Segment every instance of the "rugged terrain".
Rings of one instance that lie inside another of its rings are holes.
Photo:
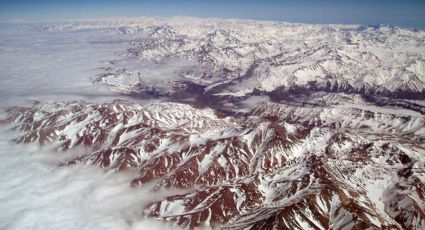
[[[145,18],[108,21],[58,23],[36,26],[41,32],[87,30],[114,31],[128,40],[127,49],[104,65],[93,83],[107,86],[120,94],[131,96],[133,100],[116,100],[108,103],[74,102],[39,102],[26,106],[9,107],[1,123],[10,125],[23,133],[15,142],[26,143],[52,144],[58,152],[74,149],[82,152],[78,157],[62,163],[62,167],[72,164],[89,164],[116,171],[137,170],[138,176],[131,179],[131,186],[138,187],[153,182],[156,189],[180,189],[185,192],[142,207],[144,215],[177,223],[190,228],[212,226],[234,229],[425,229],[425,44],[425,32],[389,26],[306,25],[273,22],[182,18],[164,19]]]

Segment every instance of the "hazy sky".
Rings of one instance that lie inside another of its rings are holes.
[[[329,23],[384,24],[398,25],[419,28],[425,28],[425,0],[315,0],[283,0],[279,1],[267,0],[258,1],[250,0],[233,0],[199,1],[143,0],[94,0],[90,1],[78,0],[67,1],[55,0],[16,0],[4,1],[0,0],[0,20],[24,19],[32,21],[45,21],[82,18],[92,18],[118,16],[184,16],[266,19],[294,22],[315,23]]]

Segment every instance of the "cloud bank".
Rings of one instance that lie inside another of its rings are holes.
[[[63,229],[67,230],[82,229],[127,229],[131,230],[142,229],[150,229],[148,230],[179,228],[170,224],[154,220],[147,220],[142,218],[142,207],[152,201],[160,199],[164,194],[153,193],[147,190],[150,188],[131,188],[129,179],[133,178],[125,173],[106,172],[101,169],[86,165],[80,165],[61,167],[57,167],[57,163],[74,153],[64,153],[52,152],[45,148],[41,148],[33,144],[25,145],[17,145],[10,142],[11,133],[2,130],[0,136],[0,202],[2,207],[0,211],[0,229],[20,230],[31,229]]]

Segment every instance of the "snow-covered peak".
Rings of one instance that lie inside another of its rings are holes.
[[[315,90],[329,90],[337,92],[353,92],[370,95],[388,95],[405,98],[424,98],[425,82],[424,70],[425,50],[425,31],[383,25],[375,26],[294,24],[265,21],[173,18],[138,18],[130,19],[59,23],[39,26],[41,28],[58,31],[87,29],[119,31],[122,35],[132,34],[134,40],[128,49],[125,56],[117,57],[120,64],[109,67],[116,70],[116,76],[125,65],[127,57],[131,61],[136,57],[142,66],[149,63],[157,63],[166,68],[175,68],[169,76],[171,82],[179,81],[192,82],[221,95],[244,96],[258,90],[266,92],[297,87]],[[157,87],[144,80],[143,67],[132,69],[132,73],[141,75],[136,81],[148,88]],[[187,64],[178,66],[170,65],[170,60],[185,60]]]

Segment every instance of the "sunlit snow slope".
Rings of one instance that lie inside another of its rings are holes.
[[[91,75],[72,78],[70,87],[62,86],[64,90],[72,88],[76,79],[84,82],[84,98],[77,90],[61,101],[57,91],[46,89],[52,95],[58,96],[5,108],[0,123],[20,133],[13,141],[18,144],[28,143],[53,148],[57,155],[75,153],[70,157],[57,161],[59,169],[84,164],[105,169],[109,173],[128,176],[128,185],[137,191],[162,192],[163,196],[149,202],[139,203],[140,215],[190,228],[267,229],[425,229],[425,32],[390,26],[313,25],[258,21],[184,18],[137,18],[124,19],[37,24],[27,28],[34,33],[76,37],[86,34],[95,47],[101,43],[99,52],[94,49],[86,52],[101,56],[102,49],[111,45],[115,51],[103,59],[95,58],[84,66],[92,66]],[[12,96],[7,104],[12,104],[16,101]],[[92,94],[104,100],[93,100]]]

